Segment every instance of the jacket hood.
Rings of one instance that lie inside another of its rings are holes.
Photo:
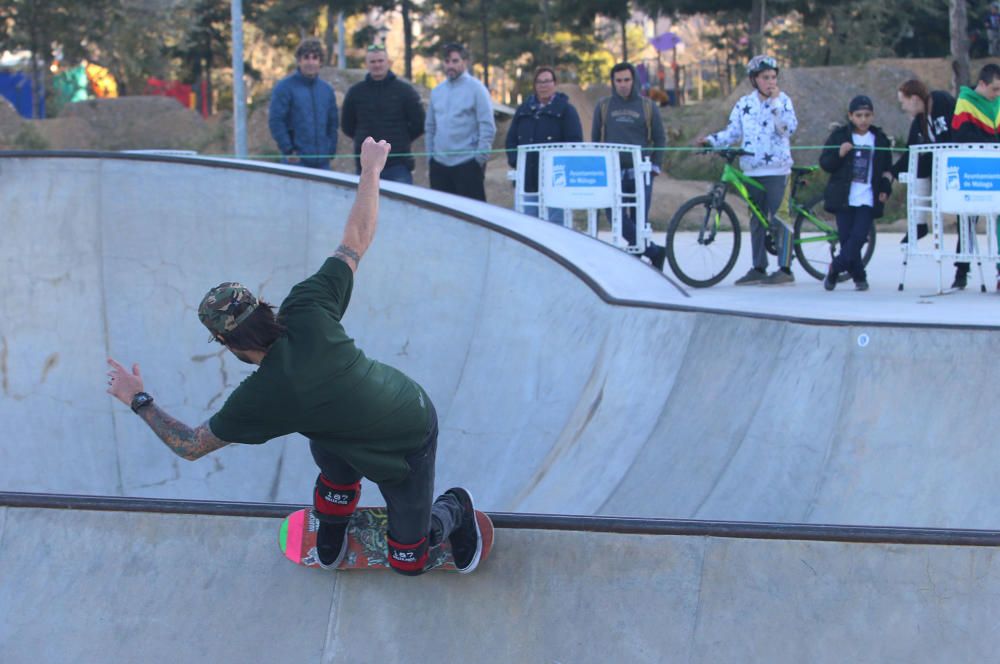
[[[560,110],[566,106],[569,102],[568,96],[564,93],[560,92],[556,92],[550,102],[546,105],[546,109],[550,108],[553,110]],[[529,96],[524,105],[525,109],[535,109],[540,105],[536,95],[534,93]]]
[[[611,92],[613,97],[626,100],[627,101],[635,99],[639,97],[639,86],[637,78],[637,72],[635,66],[630,63],[625,63],[631,73],[633,82],[631,92],[629,96],[624,98],[616,92],[612,75],[610,80],[611,84]]]
[[[370,73],[366,75],[364,79],[366,83],[377,84],[385,84],[392,81],[392,80],[396,79],[396,75],[390,69],[384,78],[379,81],[373,79]]]

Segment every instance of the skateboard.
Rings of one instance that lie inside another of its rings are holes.
[[[344,561],[335,569],[340,570],[365,569],[389,569],[386,538],[388,519],[386,507],[359,507],[352,516],[348,526],[348,548]],[[283,520],[279,533],[279,546],[285,557],[297,564],[309,567],[320,567],[316,549],[316,541],[319,522],[310,509],[302,509],[291,514]],[[445,539],[442,544],[431,549],[429,555],[428,570],[456,571],[449,541]],[[487,559],[493,544],[494,530],[492,522],[486,514],[477,510],[476,515],[483,542],[480,564]]]

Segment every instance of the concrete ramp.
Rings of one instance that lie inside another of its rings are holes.
[[[987,528],[997,525],[1000,454],[993,435],[1000,423],[989,388],[995,381],[1000,344],[994,329],[880,321],[874,304],[853,319],[822,318],[822,302],[798,317],[719,311],[716,292],[685,293],[643,263],[584,235],[477,202],[392,183],[385,185],[377,239],[359,272],[346,326],[369,355],[399,367],[425,385],[441,416],[438,485],[468,484],[485,510],[736,520]],[[176,159],[129,155],[32,155],[0,155],[0,199],[4,239],[0,247],[0,421],[0,490],[290,503],[306,500],[316,472],[303,439],[295,435],[260,447],[235,445],[193,464],[176,459],[130,412],[105,394],[105,357],[141,364],[148,389],[169,413],[193,425],[207,419],[250,370],[208,339],[194,312],[206,289],[224,280],[240,280],[276,304],[336,248],[353,196],[354,180],[347,176],[211,159]],[[745,308],[781,296],[741,290]],[[362,502],[378,502],[377,491],[368,486]]]
[[[470,577],[437,572],[411,579],[386,572],[330,572],[298,568],[282,558],[276,542],[279,519],[260,517],[0,507],[0,659],[6,664],[143,661],[150,664],[274,662],[321,663],[430,661],[453,662],[760,662],[791,663],[991,661],[995,654],[1000,586],[996,548],[728,537],[723,523],[697,536],[586,532],[588,521],[569,522],[536,520],[533,529],[499,527],[491,560]],[[680,524],[635,521],[623,525],[636,531]],[[859,529],[854,534],[877,538],[880,531]],[[980,540],[997,542],[999,533],[983,533]],[[519,517],[498,515],[499,524]]]

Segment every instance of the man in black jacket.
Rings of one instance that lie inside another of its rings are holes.
[[[368,73],[364,79],[351,87],[346,94],[341,113],[341,128],[346,135],[354,140],[354,154],[359,155],[362,142],[368,136],[389,142],[393,147],[381,176],[382,179],[412,184],[415,161],[412,156],[407,156],[411,151],[411,143],[424,133],[424,111],[418,94],[412,86],[396,77],[391,68],[384,45],[375,44],[368,47],[365,58],[365,62]],[[357,172],[360,173],[360,161],[356,160]]]

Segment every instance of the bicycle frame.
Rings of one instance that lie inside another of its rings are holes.
[[[748,206],[751,212],[763,226],[765,229],[769,228],[769,224],[757,205],[752,200],[748,185],[763,190],[763,185],[741,171],[730,164],[726,163],[720,180],[723,184],[723,198],[728,186],[732,186]]]

